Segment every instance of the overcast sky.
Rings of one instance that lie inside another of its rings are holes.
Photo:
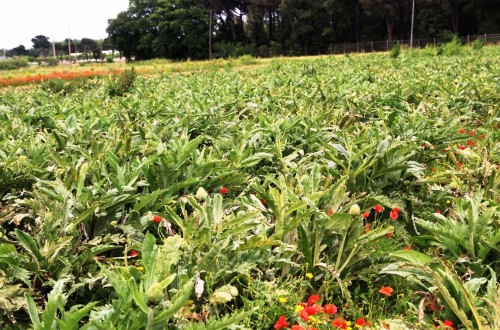
[[[46,35],[50,40],[61,41],[67,38],[69,32],[72,39],[80,39],[84,37],[94,39],[104,39],[107,35],[106,31],[108,19],[116,17],[118,13],[127,9],[129,0],[0,0],[0,48],[11,49],[20,45],[24,45],[28,49],[33,47],[31,39],[38,35]]]

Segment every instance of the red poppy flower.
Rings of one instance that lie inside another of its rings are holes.
[[[297,324],[294,325],[290,328],[293,330],[305,330],[305,328]]]
[[[382,294],[387,296],[391,296],[394,290],[393,289],[391,286],[382,286],[380,290],[378,291]]]
[[[404,250],[408,250],[406,251],[411,250],[412,250],[411,246],[408,246],[404,247]]]
[[[394,220],[398,219],[398,212],[397,212],[394,210],[393,209],[390,213],[390,218]]]
[[[320,307],[316,305],[312,305],[305,308],[306,313],[310,315],[314,315],[318,313],[319,311],[320,313]]]
[[[469,140],[468,142],[467,140],[467,145],[471,146],[472,147],[476,146],[475,145],[475,142],[473,140]]]
[[[460,144],[459,149],[462,150],[466,149],[466,146],[465,145],[461,145]]]
[[[380,213],[383,212],[383,208],[378,204],[373,207],[373,208],[376,212]]]
[[[441,209],[440,211],[439,209],[435,211],[435,213],[440,214],[441,214]]]
[[[323,307],[324,312],[331,315],[335,314],[337,311],[337,307],[335,305],[331,304],[325,304]]]
[[[394,233],[390,232],[385,235],[389,238],[392,238],[393,234]]]
[[[453,326],[453,322],[449,320],[445,320],[443,323],[443,325],[444,325],[446,329],[450,328],[454,330],[456,329]]]
[[[347,329],[348,326],[346,321],[341,318],[337,318],[332,321],[332,325],[337,328],[343,329]]]
[[[483,132],[480,136],[481,140],[482,139],[486,138],[486,134],[484,133]]]
[[[460,128],[462,129],[459,129],[459,133],[461,134],[465,134],[466,130],[464,128]]]
[[[131,249],[130,254],[131,257],[135,257],[139,255],[139,254],[136,250],[132,250]]]
[[[275,325],[274,324],[274,329],[282,329],[288,327],[289,323],[290,322],[286,322],[286,319],[284,315],[281,315]]]
[[[469,133],[470,136],[474,136],[475,134],[476,133],[472,130],[470,130]]]
[[[154,218],[153,219],[154,223],[158,223],[162,221],[163,220],[160,216],[156,215],[152,217]]]
[[[366,321],[364,317],[362,317],[358,318],[355,322],[355,326],[357,327],[361,327],[370,326],[371,324],[371,323]]]
[[[315,294],[311,295],[308,299],[308,305],[312,305],[319,301],[320,299],[319,295]]]
[[[300,317],[305,321],[307,322],[309,319],[309,315],[305,309],[303,309],[298,312],[299,317]]]
[[[457,166],[459,168],[460,168],[464,165],[462,163],[458,163]]]
[[[331,207],[328,211],[328,215],[331,216],[335,213],[334,212],[332,208]]]
[[[365,218],[365,219],[369,217],[370,216],[370,212],[366,212],[362,213],[363,218]]]
[[[371,229],[371,224],[369,223],[367,223],[364,228],[364,230],[365,232],[369,232]]]
[[[228,188],[224,187],[220,188],[220,192],[219,190],[220,194],[221,194],[223,195],[228,193]]]

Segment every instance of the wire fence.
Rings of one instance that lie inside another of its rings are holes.
[[[326,49],[310,49],[304,48],[300,54],[293,54],[296,55],[313,55],[336,54],[361,53],[382,52],[390,51],[398,42],[401,46],[410,47],[411,40],[406,40],[378,41],[374,41],[351,43],[342,43],[332,44]],[[480,35],[470,35],[459,37],[459,39],[462,44],[469,45],[476,40],[480,40],[484,42],[484,44],[500,44],[500,34],[484,34]],[[436,47],[451,41],[449,38],[434,38],[422,39],[418,38],[413,40],[412,48],[424,48],[429,45]],[[273,49],[269,49],[270,53],[273,56],[286,54],[275,54],[280,52],[273,52]],[[270,55],[261,52],[259,55],[265,57]]]

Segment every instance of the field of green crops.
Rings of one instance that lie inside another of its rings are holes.
[[[500,329],[500,180],[500,46],[464,50],[460,56],[436,56],[429,51],[404,51],[397,59],[385,54],[357,55],[294,60],[276,59],[261,67],[238,71],[232,68],[179,75],[164,74],[153,77],[140,77],[117,89],[118,80],[94,78],[84,83],[47,83],[27,88],[8,87],[0,91],[0,329],[349,329],[353,328],[414,329]]]

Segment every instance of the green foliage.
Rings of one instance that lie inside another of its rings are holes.
[[[399,57],[399,56],[401,52],[401,47],[398,41],[391,49],[390,56],[390,57],[394,59]]]
[[[238,61],[239,61],[244,65],[252,65],[256,64],[256,61],[254,57],[250,55],[245,55],[238,57]]]
[[[455,211],[451,219],[439,214],[433,214],[438,222],[417,219],[415,223],[426,231],[423,235],[415,238],[424,246],[433,245],[440,248],[450,261],[458,262],[456,268],[464,274],[470,269],[478,276],[485,276],[490,265],[494,267],[496,272],[500,274],[500,266],[495,261],[500,259],[500,251],[498,247],[500,243],[500,216],[497,207],[483,201],[483,191],[477,191],[474,197],[468,196],[462,199],[453,198]]]
[[[50,57],[52,58],[47,58],[47,60],[46,61],[48,66],[57,66],[59,64],[59,60],[58,58],[54,58]]]
[[[26,57],[14,57],[14,58],[2,60],[0,62],[0,70],[14,70],[20,68],[26,67],[29,65],[28,61]]]
[[[498,149],[497,82],[490,77],[499,49],[490,46],[477,53],[463,53],[460,58],[419,56],[404,51],[397,62],[382,54],[314,59],[277,60],[250,70],[209,70],[183,75],[159,73],[122,88],[119,76],[72,89],[57,82],[21,89],[6,89],[0,96],[0,224],[0,327],[9,328],[15,320],[26,328],[80,327],[86,329],[109,328],[272,328],[280,314],[298,321],[294,306],[315,292],[340,307],[337,315],[352,321],[361,316],[369,318],[405,318],[405,323],[431,326],[449,316],[457,327],[498,324],[497,288],[499,177],[497,173]],[[446,307],[442,314],[428,312],[424,306],[433,300]],[[395,293],[381,301],[380,286],[393,285]],[[224,62],[181,64],[196,67],[222,66]],[[126,97],[109,97],[111,89],[121,90]],[[407,275],[404,281],[396,280],[393,275]],[[414,251],[399,251],[408,246]]]
[[[106,63],[113,63],[114,61],[114,56],[112,55],[107,55],[105,59],[106,61]]]
[[[438,51],[438,55],[452,56],[456,56],[460,55],[463,51],[462,45],[461,45],[460,41],[456,35],[453,35],[452,39],[447,43],[443,45],[440,46]]]
[[[113,75],[110,79],[108,83],[107,90],[108,88],[108,93],[111,97],[118,96],[124,96],[132,90],[134,84],[137,77],[137,73],[135,71],[134,67],[130,68],[132,69],[127,69],[118,75]]]
[[[472,49],[476,51],[480,50],[484,47],[485,43],[483,39],[476,39],[471,43]]]

